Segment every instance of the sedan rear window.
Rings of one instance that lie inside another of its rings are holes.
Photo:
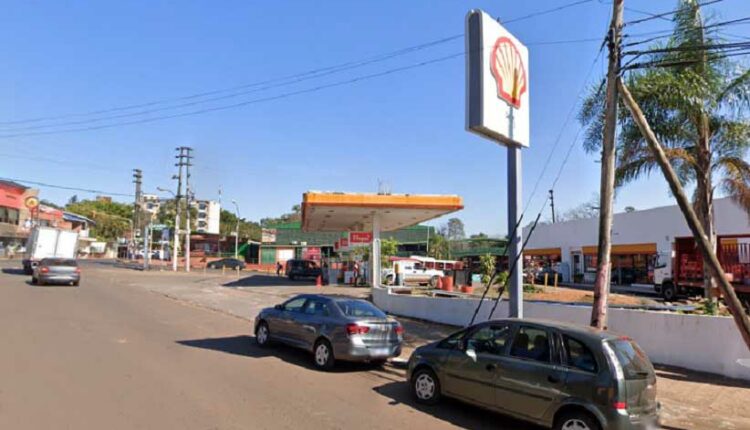
[[[75,267],[78,265],[77,264],[76,260],[68,259],[46,259],[41,263],[47,266],[64,266]]]
[[[365,317],[386,318],[386,314],[368,302],[357,300],[340,300],[335,303],[344,315],[352,317]]]
[[[653,368],[647,356],[635,342],[627,338],[623,338],[609,342],[623,371],[623,375],[625,379],[643,379],[648,377],[653,372]]]

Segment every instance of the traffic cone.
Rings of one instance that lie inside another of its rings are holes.
[[[322,275],[319,275],[316,279],[316,287],[318,288],[322,288]]]

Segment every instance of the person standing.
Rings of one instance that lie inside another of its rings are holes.
[[[282,266],[281,262],[277,262],[276,265],[276,272],[277,276],[281,276]]]

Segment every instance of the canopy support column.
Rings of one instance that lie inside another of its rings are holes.
[[[372,230],[373,236],[372,243],[370,269],[370,280],[373,287],[381,285],[381,259],[380,234],[381,226],[380,213],[376,211],[372,215],[373,219]]]

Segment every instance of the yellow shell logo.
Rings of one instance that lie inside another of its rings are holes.
[[[521,108],[521,96],[526,92],[527,86],[527,82],[526,69],[520,53],[514,43],[507,37],[500,37],[495,43],[494,47],[491,53],[490,62],[491,72],[496,81],[498,97],[516,108]]]

